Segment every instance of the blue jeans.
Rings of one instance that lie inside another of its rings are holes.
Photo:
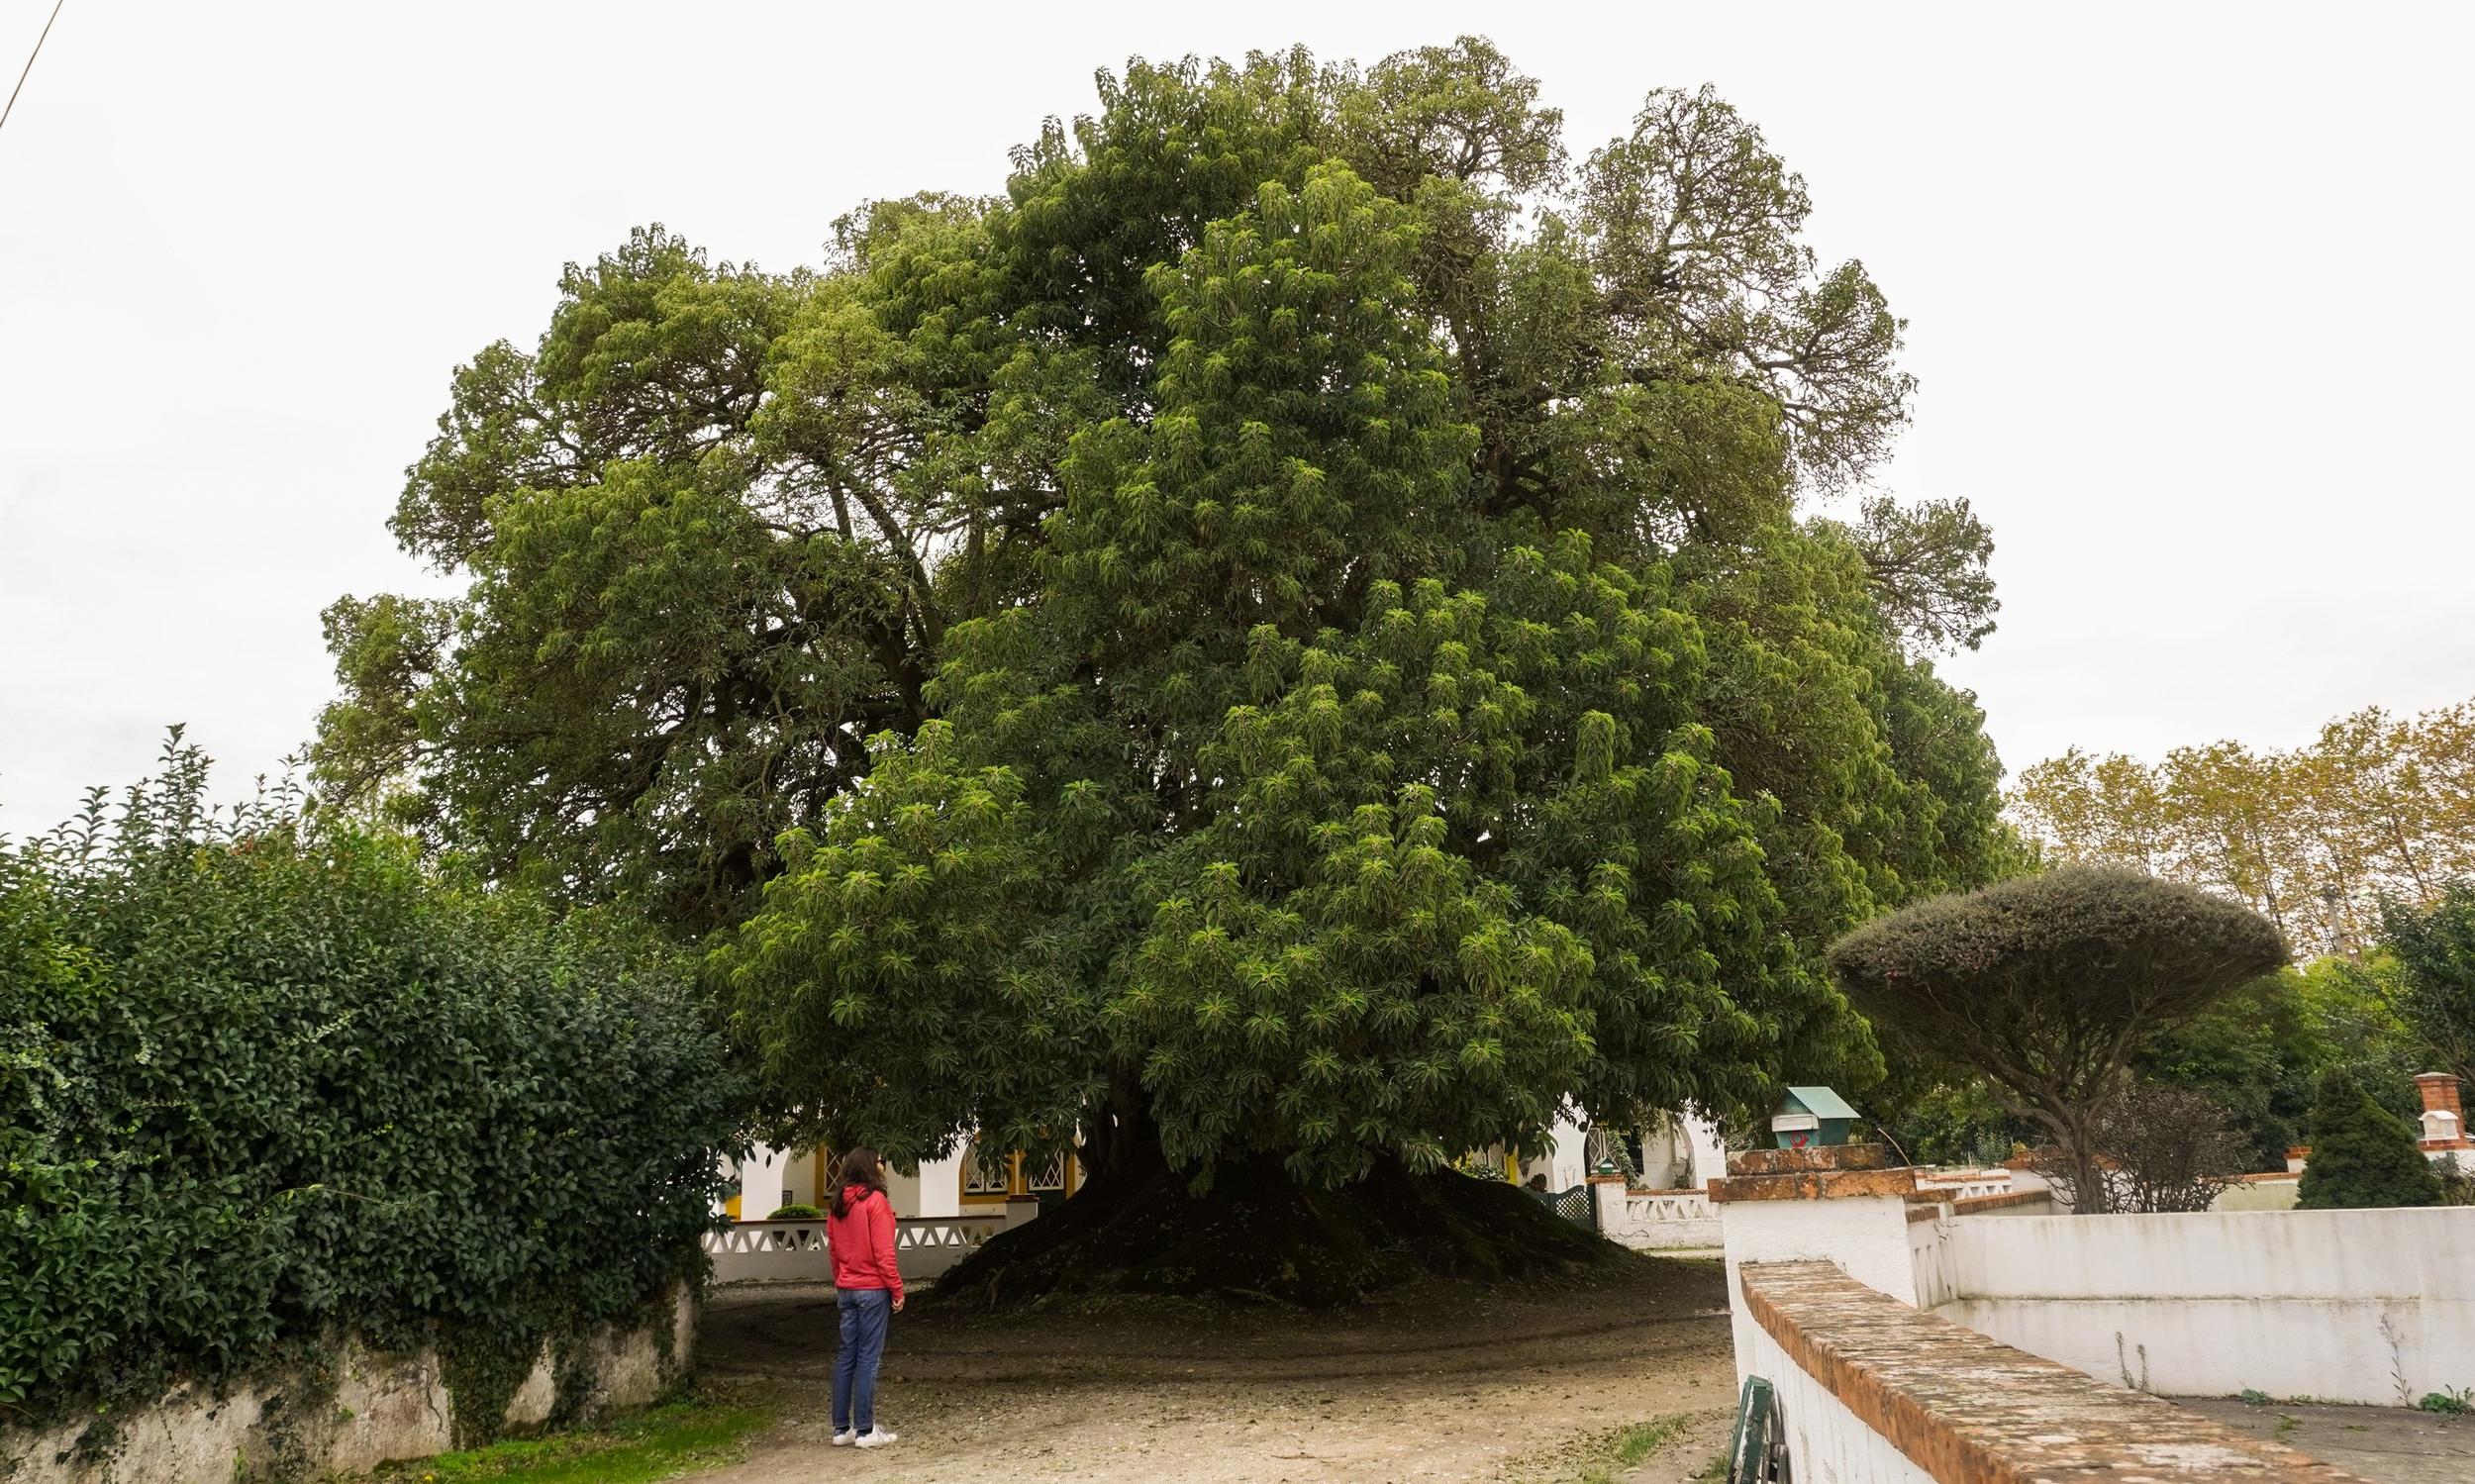
[[[832,1400],[834,1431],[854,1431],[863,1435],[873,1431],[873,1410],[878,1370],[887,1336],[890,1312],[890,1293],[883,1289],[839,1290],[840,1344],[835,1359]]]

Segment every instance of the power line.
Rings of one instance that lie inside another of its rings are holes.
[[[36,58],[65,0],[55,0],[54,6],[15,86],[5,107],[0,107],[0,126],[4,126]]]

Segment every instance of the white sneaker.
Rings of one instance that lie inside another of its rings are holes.
[[[873,1448],[890,1444],[898,1440],[898,1435],[891,1430],[879,1424],[871,1432],[857,1436],[855,1445],[862,1448]]]
[[[847,1428],[834,1435],[831,1439],[831,1446],[847,1446],[853,1444],[857,1436],[855,1432]]]

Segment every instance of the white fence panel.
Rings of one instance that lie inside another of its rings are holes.
[[[704,1248],[712,1257],[716,1282],[770,1281],[831,1282],[832,1264],[826,1222],[786,1220],[737,1223],[704,1237]],[[897,1220],[895,1260],[906,1282],[930,1280],[943,1273],[1008,1224],[1004,1216],[946,1218],[908,1218]]]

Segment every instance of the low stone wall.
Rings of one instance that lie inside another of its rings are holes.
[[[237,1479],[277,1480],[365,1472],[391,1460],[432,1456],[453,1447],[454,1412],[436,1351],[385,1355],[348,1340],[325,1375],[304,1371],[270,1374],[217,1393],[197,1385],[180,1386],[150,1405],[118,1413],[103,1428],[90,1416],[40,1431],[0,1430],[0,1479],[10,1484],[230,1484]],[[697,1308],[684,1287],[671,1304],[668,1324],[633,1330],[606,1328],[593,1336],[590,1351],[594,1382],[583,1408],[588,1411],[648,1405],[685,1372],[693,1353]],[[557,1400],[557,1379],[548,1345],[508,1405],[500,1430],[519,1434],[546,1423]]]
[[[1826,1261],[1745,1263],[1737,1273],[1741,1310],[1738,1369],[1769,1378],[1777,1392],[1797,1478],[1854,1484],[2012,1484],[2060,1479],[2137,1479],[2180,1484],[2352,1484],[2353,1476],[2285,1446],[2244,1436],[2151,1397],[2105,1386],[2073,1370],[1925,1314],[1869,1288]]]

